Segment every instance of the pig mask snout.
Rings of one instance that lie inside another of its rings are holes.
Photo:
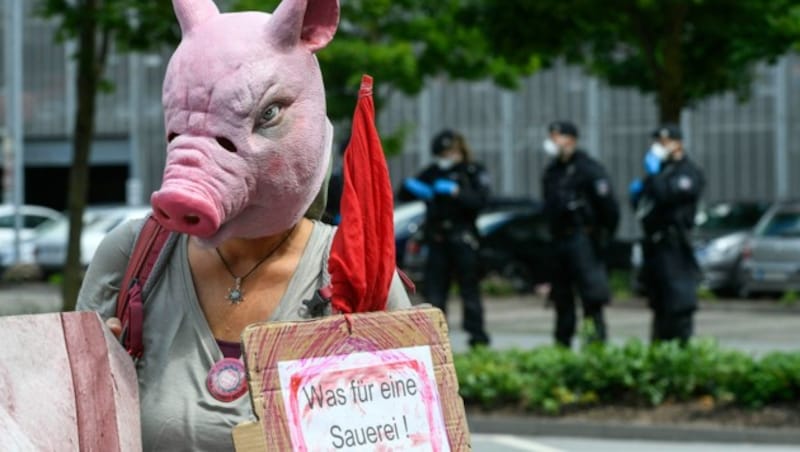
[[[221,136],[210,138],[191,137],[170,133],[167,139],[170,143],[163,185],[161,189],[153,194],[151,201],[155,217],[165,228],[203,238],[212,236],[219,230],[229,210],[237,208],[223,200],[223,193],[238,189],[246,192],[246,177],[232,177],[232,167],[222,168],[219,161],[221,154],[237,153],[236,145],[230,140]]]

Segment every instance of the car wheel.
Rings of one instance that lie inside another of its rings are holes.
[[[517,261],[512,261],[505,265],[500,273],[501,276],[508,281],[512,288],[516,293],[523,294],[532,292],[534,287],[533,282],[532,273],[528,266],[521,262]]]

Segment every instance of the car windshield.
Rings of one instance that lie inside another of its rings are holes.
[[[779,211],[766,222],[760,226],[756,234],[763,237],[791,237],[800,238],[800,210],[796,211]]]
[[[725,231],[749,229],[755,226],[766,210],[766,206],[759,203],[719,203],[701,211],[697,214],[696,222],[698,229],[709,232],[714,231]]]

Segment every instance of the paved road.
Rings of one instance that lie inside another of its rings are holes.
[[[720,301],[705,305],[696,316],[696,335],[716,338],[722,345],[759,354],[774,350],[800,350],[800,307],[783,307],[767,300],[760,302]],[[485,303],[488,330],[493,337],[493,347],[501,349],[513,347],[527,348],[552,343],[551,334],[554,321],[554,312],[541,298],[531,295],[522,297],[495,298],[487,297]],[[42,283],[0,286],[0,315],[15,315],[19,314],[57,311],[61,308],[60,295],[57,287]],[[621,342],[633,337],[647,340],[649,332],[650,313],[640,300],[615,302],[607,311],[610,338],[614,342]],[[452,298],[448,309],[452,343],[454,351],[464,351],[467,347],[467,337],[461,330],[461,308],[459,299]]]
[[[490,435],[472,434],[473,450],[477,452],[791,452],[800,452],[800,447],[767,445],[665,442],[647,441],[584,439],[549,437],[529,437],[506,435]]]
[[[783,307],[771,302],[718,301],[707,305],[696,314],[696,335],[716,338],[723,346],[740,349],[759,354],[775,350],[800,350],[800,309],[793,307]],[[505,298],[486,298],[485,305],[488,329],[493,338],[493,346],[497,348],[521,347],[526,348],[552,343],[552,333],[554,325],[554,310],[546,306],[543,300],[533,296]],[[650,312],[641,300],[615,302],[607,311],[608,330],[611,342],[623,342],[631,337],[648,341],[651,317]],[[448,307],[453,349],[458,352],[466,349],[467,337],[461,330],[461,308],[459,300],[451,300]]]

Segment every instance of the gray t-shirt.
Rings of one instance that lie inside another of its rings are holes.
[[[140,396],[143,446],[145,451],[220,451],[233,450],[231,431],[237,424],[254,418],[248,394],[230,403],[218,401],[206,389],[206,377],[212,366],[223,357],[198,302],[188,262],[188,236],[181,234],[164,265],[157,265],[151,278],[158,278],[146,295],[143,340],[145,353],[137,365]],[[99,247],[90,265],[79,295],[78,309],[96,311],[105,319],[115,315],[117,295],[142,219],[122,225],[109,233]],[[327,258],[335,228],[315,221],[308,243],[283,297],[269,321],[306,320],[303,301],[311,298],[327,277]],[[412,305],[396,273],[389,292],[387,310],[401,309]]]

